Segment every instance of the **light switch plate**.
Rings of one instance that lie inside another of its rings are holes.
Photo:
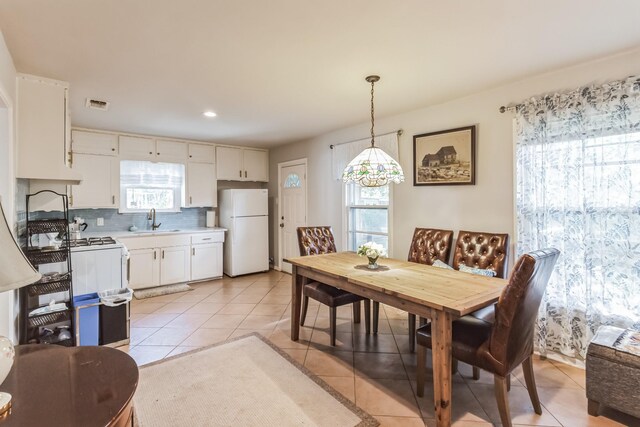
[[[104,226],[104,218],[97,218],[97,226]]]

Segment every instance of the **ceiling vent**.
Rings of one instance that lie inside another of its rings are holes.
[[[88,108],[100,110],[105,111],[107,111],[109,107],[109,102],[100,100],[87,98],[86,101],[85,106]]]

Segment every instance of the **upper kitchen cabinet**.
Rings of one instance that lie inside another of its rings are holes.
[[[189,162],[206,163],[215,163],[215,146],[211,145],[189,143],[188,146]]]
[[[119,138],[119,152],[122,159],[131,160],[147,160],[151,161],[155,160],[156,150],[154,138],[132,136],[120,135]]]
[[[248,149],[243,149],[244,175],[245,180],[250,181],[256,181],[267,182],[269,181],[268,158],[268,152],[264,150]]]
[[[186,163],[188,156],[188,144],[180,141],[175,141],[163,139],[155,139],[148,137],[119,135],[119,148],[121,160],[145,160],[157,162],[178,163]]]
[[[83,178],[82,182],[78,185],[74,185],[70,186],[70,194],[69,203],[71,208],[117,208],[119,205],[119,159],[114,156],[110,156],[76,153],[74,151],[72,168],[82,174]]]
[[[117,208],[119,200],[119,173],[118,140],[117,134],[72,129],[71,158],[71,168],[83,175],[83,181],[78,185],[71,185],[69,203],[71,208]]]
[[[71,150],[73,154],[89,154],[113,156],[118,155],[118,138],[117,134],[88,131],[73,129],[71,133]]]
[[[190,162],[187,167],[187,199],[186,201],[187,207],[217,207],[217,186],[215,164],[206,163]]]
[[[80,183],[81,176],[67,167],[67,153],[69,149],[70,133],[70,124],[68,110],[68,83],[27,75],[19,75],[17,79],[17,177],[35,180],[53,180],[62,183]]]
[[[259,149],[232,147],[225,146],[216,146],[216,167],[218,180],[243,181],[247,181],[268,182],[268,151]]]
[[[162,139],[156,139],[156,161],[160,162],[177,163],[183,163],[187,161],[188,155],[188,144],[180,141],[174,141]]]

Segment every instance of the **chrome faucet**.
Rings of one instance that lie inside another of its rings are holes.
[[[153,208],[149,211],[147,220],[152,220],[151,228],[152,228],[153,232],[161,226],[161,223],[156,224],[156,210],[157,209]]]

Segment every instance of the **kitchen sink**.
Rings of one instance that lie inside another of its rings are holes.
[[[158,230],[139,230],[132,233],[137,234],[151,234],[170,233],[179,232],[183,230],[178,229],[174,229],[168,230],[156,229]]]

